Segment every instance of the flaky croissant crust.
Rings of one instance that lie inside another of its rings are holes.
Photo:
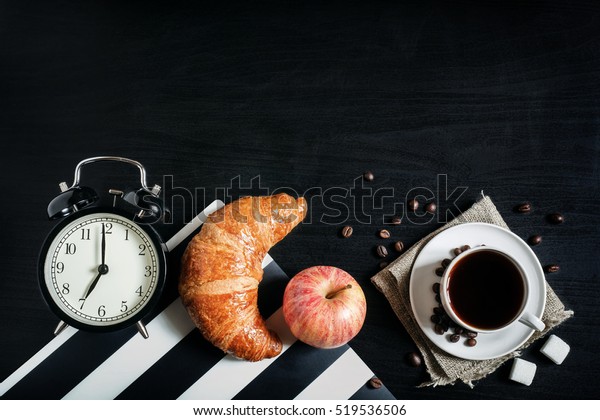
[[[256,361],[275,356],[281,352],[282,344],[278,336],[267,328],[257,306],[258,287],[263,275],[262,262],[270,248],[282,239],[298,224],[304,219],[307,209],[306,202],[303,197],[296,199],[283,193],[271,196],[245,197],[231,203],[209,216],[201,230],[189,243],[183,255],[179,283],[179,294],[190,316],[205,338],[224,351],[246,360]]]

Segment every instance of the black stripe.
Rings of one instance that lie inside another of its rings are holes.
[[[162,399],[167,400],[176,399],[183,393],[211,368],[223,358],[224,353],[204,339],[199,331],[195,329],[190,333],[120,394],[115,398],[125,400],[148,399]]]
[[[137,333],[136,327],[132,326],[121,330],[105,333],[98,333],[82,331],[77,332],[50,355],[42,361],[3,395],[0,399],[43,399],[50,400],[62,398],[102,363]],[[144,318],[144,323],[148,323],[171,303],[168,296],[163,296],[157,306],[150,315]]]
[[[194,330],[168,352],[120,394],[115,398],[128,400],[141,399],[176,399],[217,363],[222,359],[224,353],[205,340],[198,330]],[[272,262],[265,268],[259,292],[259,306],[261,314],[268,317],[280,307],[288,277],[276,263]]]
[[[323,350],[315,348],[301,342],[297,341],[285,352],[233,398],[237,400],[257,400],[261,399],[280,400],[289,400],[294,398],[316,379],[319,375],[349,349],[348,344],[334,349]]]
[[[276,262],[273,261],[264,268],[263,279],[259,285],[258,298],[258,306],[263,317],[267,318],[278,309],[280,308],[283,302],[283,295],[289,278]]]
[[[60,399],[65,395],[137,332],[136,328],[129,328],[120,331],[104,334],[79,331],[74,335],[4,394],[3,399]]]
[[[371,388],[367,383],[357,390],[357,392],[352,395],[348,400],[394,400],[396,399],[388,389],[384,386],[378,389]]]

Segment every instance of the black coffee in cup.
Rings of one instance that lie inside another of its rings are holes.
[[[461,319],[464,323],[481,330],[492,330],[501,328],[510,323],[520,314],[526,297],[526,290],[522,273],[509,257],[496,251],[482,249],[464,256],[453,265],[448,275],[447,289],[449,301],[456,316]]]

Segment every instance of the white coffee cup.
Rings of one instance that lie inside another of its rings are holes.
[[[507,253],[489,246],[482,245],[463,252],[453,259],[445,270],[440,283],[440,296],[442,305],[449,317],[458,325],[465,329],[480,333],[490,333],[504,330],[519,322],[537,331],[542,331],[546,326],[537,316],[526,310],[529,297],[530,281],[520,263]]]

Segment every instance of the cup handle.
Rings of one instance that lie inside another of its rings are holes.
[[[519,318],[519,321],[523,324],[537,331],[542,331],[545,329],[545,325],[539,318],[532,314],[528,312],[526,312],[522,314],[521,318]]]

